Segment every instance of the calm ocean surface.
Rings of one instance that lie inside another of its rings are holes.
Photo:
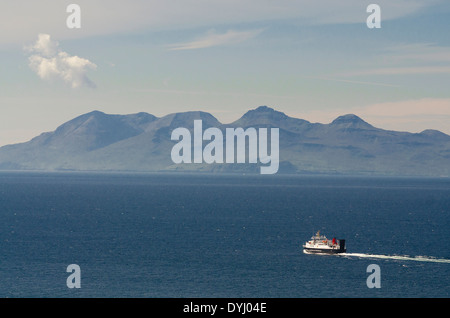
[[[144,175],[120,174],[45,173],[0,173],[0,297],[275,297],[292,298],[315,297],[450,297],[450,179],[441,179],[285,176],[225,176],[152,174]],[[318,230],[329,237],[346,238],[348,256],[306,255],[300,245]],[[81,289],[69,289],[66,285],[68,264],[78,264],[81,269]],[[366,271],[369,264],[380,265],[381,288],[367,288],[366,281],[369,275]]]

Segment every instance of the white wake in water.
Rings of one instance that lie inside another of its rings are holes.
[[[336,255],[348,257],[371,258],[382,259],[402,260],[409,261],[431,262],[442,263],[450,263],[450,259],[440,259],[432,257],[426,256],[417,256],[413,257],[409,256],[391,255],[379,255],[375,254],[355,253],[343,253],[339,254],[336,254]]]

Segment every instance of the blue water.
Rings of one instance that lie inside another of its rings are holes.
[[[128,174],[36,173],[0,173],[0,297],[293,297],[450,297],[450,179],[376,178],[357,177],[180,175],[162,174],[134,175]],[[329,237],[346,238],[348,256],[306,255],[300,245],[318,230]],[[81,269],[81,289],[69,289],[66,284],[68,264],[78,264]],[[367,269],[370,264],[379,264],[381,288],[367,288]]]

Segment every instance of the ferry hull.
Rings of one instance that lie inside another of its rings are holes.
[[[304,248],[303,251],[307,254],[334,254],[345,253],[346,251],[346,249],[329,249],[311,248]]]

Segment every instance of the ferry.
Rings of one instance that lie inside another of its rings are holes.
[[[344,253],[346,252],[345,243],[345,239],[338,239],[334,238],[331,240],[327,239],[326,236],[320,234],[319,230],[316,235],[312,236],[310,240],[306,242],[303,246],[303,252],[307,254],[333,254]]]

